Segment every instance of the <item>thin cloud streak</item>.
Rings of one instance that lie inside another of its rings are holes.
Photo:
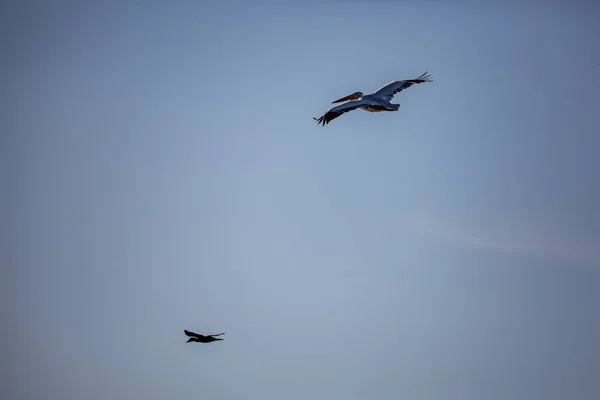
[[[595,238],[586,237],[580,234],[569,234],[554,226],[543,226],[531,222],[524,218],[516,216],[496,220],[491,223],[474,224],[461,220],[452,219],[432,210],[420,210],[409,214],[401,219],[404,228],[427,239],[463,247],[467,247],[507,252],[532,254],[544,257],[555,258],[588,266],[600,268],[600,241]]]

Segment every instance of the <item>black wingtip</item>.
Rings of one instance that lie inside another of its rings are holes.
[[[324,127],[325,122],[325,118],[323,117],[318,118],[318,119],[314,117],[313,118],[317,123],[318,124],[323,124]]]

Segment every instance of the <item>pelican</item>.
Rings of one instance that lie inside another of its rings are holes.
[[[190,338],[185,343],[194,342],[209,343],[215,341],[222,340],[224,340],[220,338],[216,338],[216,336],[219,336],[225,334],[223,333],[208,335],[201,335],[190,331],[184,330],[184,333]]]
[[[415,84],[419,84],[425,82],[433,82],[427,72],[415,79],[395,81],[393,81],[383,86],[376,91],[366,95],[359,91],[332,102],[332,104],[345,102],[343,104],[329,108],[321,117],[317,118],[313,117],[318,123],[324,125],[345,113],[359,108],[371,112],[398,111],[400,104],[392,104],[391,101],[395,94]]]

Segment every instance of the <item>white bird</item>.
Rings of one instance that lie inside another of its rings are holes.
[[[389,83],[383,86],[375,92],[365,95],[361,92],[357,92],[332,102],[332,104],[343,102],[345,103],[330,108],[319,118],[312,117],[319,124],[324,125],[345,113],[359,108],[369,112],[398,111],[400,105],[390,103],[395,94],[415,84],[419,84],[425,82],[433,82],[426,72],[415,79],[395,81]]]

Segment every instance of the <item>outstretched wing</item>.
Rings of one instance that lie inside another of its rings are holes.
[[[212,334],[207,336],[209,336],[214,337],[226,334],[224,333],[221,333],[217,334]]]
[[[387,84],[383,86],[371,95],[376,97],[380,97],[388,101],[391,101],[394,95],[407,88],[408,88],[414,84],[419,84],[425,82],[433,82],[429,75],[426,72],[419,77],[415,79],[407,80],[394,81]]]
[[[184,332],[187,336],[191,337],[195,337],[199,339],[206,338],[204,337],[206,336],[202,335],[186,330],[184,330]]]
[[[323,126],[331,121],[336,118],[347,112],[354,110],[359,107],[367,104],[365,100],[360,99],[347,102],[338,106],[333,107],[327,110],[321,117],[317,118],[313,117],[313,119],[317,121],[317,124],[322,124]]]

